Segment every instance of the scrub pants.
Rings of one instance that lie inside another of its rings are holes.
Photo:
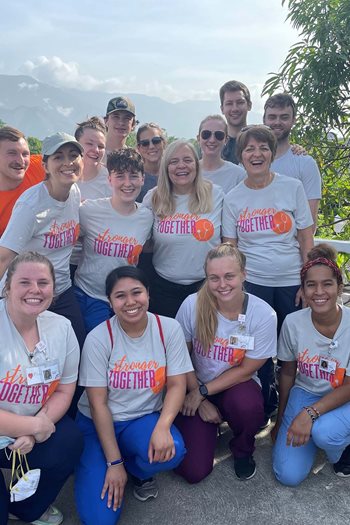
[[[114,313],[107,301],[103,301],[99,299],[93,298],[87,294],[82,290],[76,286],[74,286],[74,291],[75,295],[80,307],[82,314],[84,322],[86,333],[88,333],[97,326],[108,319],[112,317]]]
[[[234,435],[229,444],[231,452],[235,458],[249,457],[253,454],[255,447],[255,436],[264,421],[263,400],[260,386],[252,379],[234,386],[220,393],[208,398],[219,410],[224,420],[227,421]],[[217,437],[217,424],[209,423],[202,420],[197,411],[194,416],[184,416],[180,413],[174,422],[183,436],[187,452],[186,457],[175,471],[190,483],[197,483],[206,477],[212,471]]]
[[[106,460],[92,419],[88,418],[78,411],[77,422],[84,436],[84,450],[79,464],[76,470],[75,485],[76,502],[80,519],[84,525],[113,525],[117,523],[120,517],[121,509],[114,510],[107,507],[107,493],[102,501],[101,494],[106,472]],[[175,446],[175,456],[168,462],[157,462],[150,464],[148,458],[148,449],[150,438],[161,414],[155,412],[133,420],[118,422],[114,423],[115,435],[124,461],[126,470],[132,475],[142,480],[149,479],[159,472],[174,469],[182,460],[186,452],[181,434],[173,424],[171,431]]]
[[[0,470],[0,525],[7,525],[8,513],[10,512],[27,523],[37,520],[55,500],[68,477],[72,474],[82,452],[83,448],[83,439],[77,424],[66,415],[56,425],[56,431],[44,443],[36,443],[31,452],[26,455],[30,469],[40,468],[41,472],[39,484],[36,492],[30,497],[22,501],[11,503],[9,492],[5,485],[3,476]],[[10,469],[12,465],[12,460],[8,461],[4,450],[0,450],[0,467]],[[10,453],[9,448],[5,452]]]
[[[286,408],[273,452],[273,470],[278,481],[285,485],[292,486],[297,486],[306,478],[311,470],[318,448],[324,450],[330,463],[337,463],[343,451],[350,442],[350,402],[326,413],[316,420],[312,427],[312,434],[307,444],[300,447],[286,446],[287,432],[293,420],[306,406],[311,406],[323,396],[311,393],[295,385],[291,390]]]

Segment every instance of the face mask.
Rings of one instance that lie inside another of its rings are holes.
[[[20,451],[13,451],[12,464],[12,472],[10,486],[10,498],[11,502],[17,502],[28,498],[36,492],[40,478],[40,469],[29,470],[28,461],[27,463],[26,455],[21,455]],[[22,456],[24,461],[27,471],[24,473],[22,462]],[[18,454],[19,464],[16,469],[16,457]],[[13,483],[15,476],[18,480],[14,485]]]
[[[4,449],[16,441],[12,438],[7,436],[0,436],[0,450]]]

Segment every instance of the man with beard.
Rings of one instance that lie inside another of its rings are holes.
[[[227,121],[228,127],[228,139],[222,153],[222,158],[233,163],[238,164],[235,152],[236,140],[237,136],[241,129],[247,125],[247,113],[251,110],[252,106],[250,93],[247,87],[241,82],[233,80],[225,83],[220,89],[219,95],[220,93],[221,110]]]
[[[271,128],[277,140],[277,149],[274,161],[272,162],[271,169],[275,172],[296,178],[302,182],[310,207],[314,223],[314,228],[316,231],[318,209],[321,196],[321,176],[317,165],[314,159],[309,155],[296,155],[292,152],[289,139],[291,131],[296,119],[296,107],[293,99],[288,93],[279,93],[268,98],[265,104],[263,122]]]
[[[31,158],[29,147],[24,135],[21,131],[9,126],[0,127],[0,201],[1,205],[0,210],[0,238],[6,227],[12,212],[15,203],[21,194],[30,187],[40,182],[44,179],[45,173],[42,164],[41,155],[33,155]]]

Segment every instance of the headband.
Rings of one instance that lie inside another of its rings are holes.
[[[336,276],[338,285],[343,284],[343,280],[341,272],[337,264],[336,264],[332,261],[331,260],[324,257],[318,257],[318,258],[307,261],[303,266],[300,273],[301,277],[301,282],[304,283],[305,279],[306,273],[310,268],[318,264],[326,265],[327,266],[331,269],[332,269]]]

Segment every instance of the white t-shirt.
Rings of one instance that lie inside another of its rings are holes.
[[[240,331],[240,325],[238,321],[231,321],[218,312],[218,326],[213,345],[206,352],[196,337],[196,312],[197,294],[192,294],[185,299],[176,316],[184,332],[186,341],[192,343],[192,349],[191,358],[197,377],[202,383],[206,383],[216,378],[231,367],[239,365],[245,356],[251,359],[265,359],[276,356],[277,338],[277,319],[275,311],[263,300],[253,295],[249,294],[244,331]],[[230,345],[230,337],[243,333],[254,338],[254,348],[248,349],[244,352]],[[257,373],[252,378],[260,384]]]
[[[248,188],[243,181],[225,197],[223,212],[223,237],[238,239],[238,247],[246,256],[247,281],[258,285],[276,287],[291,286],[300,284],[300,271],[302,264],[299,244],[297,240],[297,230],[304,229],[313,224],[310,208],[302,185],[299,181],[283,175],[275,174],[273,181],[267,187],[257,190]]]
[[[26,368],[32,366],[25,343],[9,316],[6,309],[6,300],[0,300],[0,324],[1,328],[0,347],[0,408],[16,414],[33,416],[40,410],[59,383],[68,384],[75,382],[77,377],[80,352],[79,345],[69,320],[64,317],[48,311],[41,313],[37,319],[40,341],[45,344],[44,358],[47,357],[48,361],[59,360],[60,381],[46,384],[42,383],[27,386],[26,377]],[[37,351],[33,355],[36,360]]]
[[[80,229],[83,246],[81,259],[74,278],[75,284],[91,297],[106,301],[105,288],[105,281],[108,273],[117,267],[130,264],[136,265],[144,244],[151,234],[153,219],[153,215],[150,210],[138,205],[133,215],[122,215],[113,208],[110,197],[105,199],[87,200],[81,204],[79,213],[80,217]]]
[[[26,251],[36,251],[49,258],[54,266],[56,281],[55,294],[59,295],[68,289],[71,285],[69,266],[69,262],[73,247],[79,235],[79,216],[80,192],[76,184],[72,185],[67,201],[62,202],[54,199],[50,196],[45,183],[39,183],[23,193],[17,201],[6,229],[0,241],[0,245],[19,253]]]
[[[204,261],[209,250],[221,243],[221,222],[223,199],[224,195],[220,187],[213,185],[213,208],[210,213],[190,214],[188,205],[189,195],[175,195],[176,203],[176,209],[173,215],[161,219],[157,216],[154,217],[153,232],[153,265],[158,274],[165,279],[178,284],[189,285],[204,278]],[[152,196],[155,188],[148,192],[144,198],[143,205],[152,209]]]
[[[108,405],[114,421],[123,421],[137,418],[160,410],[162,406],[162,393],[167,377],[186,373],[193,370],[183,333],[177,321],[163,316],[159,316],[164,337],[165,349],[162,342],[159,329],[155,315],[148,313],[148,323],[145,331],[141,337],[131,338],[122,329],[116,316],[110,320],[113,334],[113,350],[111,346],[111,341],[106,322],[102,323],[90,332],[87,337],[83,348],[79,378],[79,384],[88,387],[106,387],[108,391]],[[86,392],[84,392],[78,404],[79,409],[85,416],[92,418]]]
[[[83,202],[88,199],[95,199],[111,197],[112,195],[112,189],[108,179],[108,170],[103,166],[101,166],[96,177],[90,180],[86,181],[79,180],[77,183],[81,193],[81,201]],[[73,249],[72,256],[71,254],[70,264],[78,266],[80,260],[82,248],[82,244],[80,240],[78,240]]]
[[[282,156],[273,161],[271,167],[272,171],[276,171],[281,174],[298,179],[302,182],[306,196],[308,200],[316,199],[320,199],[322,195],[322,182],[320,173],[316,161],[309,155],[294,155],[290,147]]]
[[[219,168],[215,170],[209,171],[202,168],[201,171],[202,175],[204,178],[221,187],[225,195],[241,182],[241,181],[245,179],[247,175],[244,169],[228,161],[224,161],[224,165]]]
[[[295,385],[315,394],[325,395],[343,383],[344,376],[350,376],[350,309],[342,306],[342,318],[339,326],[332,340],[326,337],[317,331],[312,321],[310,307],[287,315],[282,326],[278,342],[278,358],[282,361],[297,361],[298,368]],[[331,373],[320,366],[323,357],[335,363],[336,367],[335,373]]]

